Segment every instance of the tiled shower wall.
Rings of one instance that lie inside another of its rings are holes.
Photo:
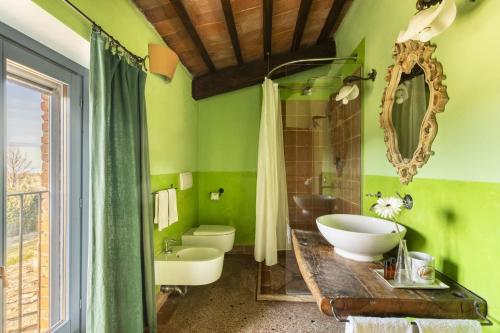
[[[360,190],[361,130],[360,103],[359,98],[346,105],[335,102],[333,98],[329,101],[283,101],[282,106],[284,137],[284,143],[290,227],[307,230],[316,230],[315,220],[318,216],[335,213],[341,213],[360,214]]]
[[[333,213],[360,214],[361,212],[361,104],[360,97],[345,105],[340,102],[332,101],[331,134],[331,146],[333,150],[333,154],[334,170],[332,179],[333,191],[335,198],[333,209]]]

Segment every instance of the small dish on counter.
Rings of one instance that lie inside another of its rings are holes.
[[[376,275],[387,283],[391,288],[398,289],[434,289],[438,290],[447,289],[451,288],[448,285],[441,281],[436,277],[434,284],[419,284],[410,282],[410,283],[402,285],[395,282],[395,280],[388,280],[384,278],[384,269],[373,269],[373,271]]]

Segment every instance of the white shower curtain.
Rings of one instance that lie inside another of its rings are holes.
[[[263,94],[258,153],[257,187],[256,210],[256,227],[254,256],[256,261],[261,262],[265,260],[265,264],[269,266],[277,264],[277,251],[287,249],[288,233],[288,222],[289,218],[288,211],[285,164],[284,157],[281,106],[279,95],[278,84],[274,84],[272,80],[266,78],[263,84]]]

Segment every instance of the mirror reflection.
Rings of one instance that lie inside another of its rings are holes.
[[[399,151],[402,157],[406,159],[411,159],[419,143],[420,131],[421,125],[428,108],[430,94],[430,90],[426,81],[423,69],[417,63],[410,73],[402,73],[399,84],[394,93],[394,102],[392,108],[392,122],[396,132]]]

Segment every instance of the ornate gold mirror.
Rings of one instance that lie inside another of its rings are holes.
[[[380,115],[380,124],[384,131],[384,138],[387,148],[387,158],[397,170],[402,184],[408,184],[417,173],[417,168],[422,167],[433,153],[431,147],[438,130],[438,126],[436,118],[437,113],[444,111],[448,98],[446,86],[441,83],[445,78],[441,64],[432,56],[436,47],[431,44],[412,40],[404,43],[396,44],[394,50],[394,56],[395,64],[389,67],[386,79],[388,84],[384,92],[382,103],[382,111]]]

